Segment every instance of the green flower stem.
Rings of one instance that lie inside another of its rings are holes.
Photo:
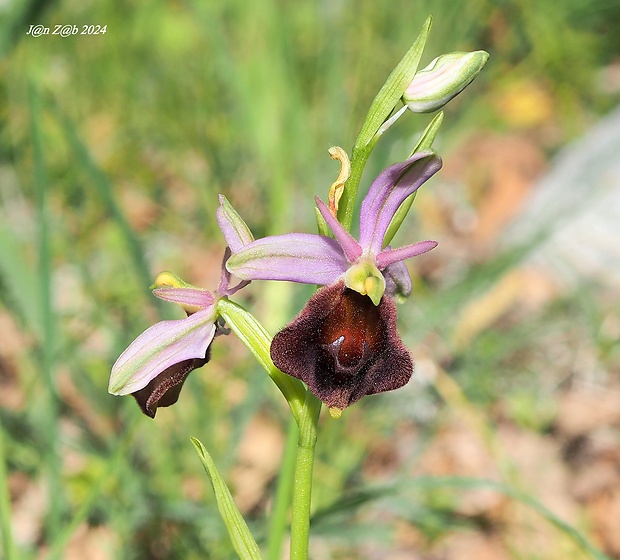
[[[288,428],[284,454],[277,482],[273,508],[271,513],[268,531],[268,539],[267,560],[280,560],[283,540],[288,526],[288,514],[293,490],[298,436],[298,426],[294,420],[290,418]]]
[[[221,298],[217,304],[217,310],[220,315],[250,351],[272,379],[285,398],[298,424],[300,424],[303,411],[306,390],[302,382],[281,372],[273,363],[270,354],[271,336],[255,317],[241,306],[231,301],[227,298]]]
[[[218,300],[217,309],[219,314],[252,353],[274,381],[288,402],[298,426],[297,450],[294,474],[294,488],[291,525],[291,560],[308,560],[309,529],[312,477],[318,418],[322,403],[298,380],[283,373],[275,367],[270,356],[270,346],[272,338],[256,318],[242,307],[226,298]],[[283,503],[288,503],[288,497],[285,490],[280,498]],[[289,475],[283,478],[282,484],[286,486]],[[272,549],[269,558],[274,558]],[[277,531],[275,527],[276,537],[277,542]],[[277,543],[270,546],[276,547]]]
[[[338,217],[345,229],[349,231],[351,226],[357,193],[364,169],[371,152],[374,145],[370,144],[362,147],[354,146],[351,157],[351,173],[342,194],[339,204],[339,208]]]
[[[308,560],[309,532],[311,504],[312,478],[318,419],[322,403],[308,390],[301,412],[299,426],[299,433],[297,445],[297,459],[295,469],[295,488],[293,496],[291,527],[290,560]]]

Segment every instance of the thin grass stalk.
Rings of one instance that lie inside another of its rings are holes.
[[[90,178],[90,183],[94,186],[102,201],[107,211],[120,230],[124,240],[134,268],[138,282],[143,286],[149,286],[153,280],[149,266],[144,256],[146,253],[140,240],[133,230],[115,197],[114,191],[110,180],[93,159],[87,147],[81,139],[72,122],[57,109],[61,124],[67,141],[76,159]],[[153,307],[158,311],[160,316],[165,317],[166,313],[162,302],[156,298],[149,297],[148,291],[144,289],[146,304]]]
[[[70,518],[55,535],[50,547],[48,558],[59,558],[66,545],[77,530],[97,505],[109,482],[121,478],[121,467],[131,468],[126,465],[131,448],[135,443],[137,430],[141,424],[137,421],[139,417],[135,416],[130,423],[125,425],[124,432],[117,440],[115,449],[107,462],[107,467],[90,486],[89,491],[79,505]]]
[[[16,557],[12,532],[11,517],[11,504],[8,486],[8,466],[5,442],[5,432],[0,428],[0,533],[2,536],[2,545],[3,557],[7,560],[14,560]]]
[[[268,529],[268,537],[267,560],[279,560],[281,556],[282,546],[288,523],[288,514],[293,491],[296,460],[296,454],[299,430],[295,420],[290,417],[288,427],[284,453],[279,473],[273,506]]]
[[[62,513],[62,502],[61,468],[59,452],[60,433],[59,418],[59,401],[54,374],[54,350],[56,338],[56,331],[52,305],[52,278],[50,240],[47,195],[48,189],[43,150],[43,141],[39,124],[39,119],[41,114],[40,99],[35,87],[31,84],[29,92],[30,116],[30,132],[32,144],[34,183],[36,195],[36,210],[38,229],[37,235],[39,288],[41,296],[43,337],[40,350],[41,354],[40,368],[42,380],[46,393],[44,412],[45,417],[43,429],[46,436],[47,445],[44,462],[48,481],[48,512],[46,518],[47,538],[52,538],[60,528]]]

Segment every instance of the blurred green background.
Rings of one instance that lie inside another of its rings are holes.
[[[257,235],[314,230],[313,194],[324,197],[339,168],[326,154],[332,144],[349,151],[373,97],[431,13],[434,19],[422,66],[445,51],[486,49],[492,57],[477,81],[449,105],[436,144],[446,168],[421,191],[399,240],[438,239],[440,248],[408,264],[414,278],[414,296],[399,308],[401,331],[417,362],[417,375],[404,390],[362,400],[337,420],[321,418],[315,481],[312,559],[556,559],[596,557],[588,543],[620,559],[620,412],[620,316],[617,293],[592,281],[566,290],[545,272],[521,266],[531,239],[507,249],[498,242],[556,153],[608,113],[620,100],[620,4],[618,0],[318,1],[16,1],[0,4],[0,205],[0,505],[3,553],[6,558],[166,559],[235,557],[189,436],[199,437],[211,452],[259,540],[264,538],[287,422],[287,408],[267,377],[234,336],[217,338],[211,363],[191,375],[177,406],[160,410],[154,422],[142,415],[132,399],[107,395],[109,368],[133,338],[158,319],[182,316],[172,306],[158,305],[147,289],[158,272],[169,268],[195,285],[215,288],[224,245],[215,220],[218,192],[226,195]],[[312,290],[280,283],[255,283],[238,296],[274,332],[295,315]],[[404,158],[431,117],[407,115],[386,134],[371,157],[361,190],[385,165]],[[105,35],[26,35],[32,25],[106,25]],[[593,373],[585,390],[580,374],[583,370]]]

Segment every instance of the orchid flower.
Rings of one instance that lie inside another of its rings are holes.
[[[273,338],[271,356],[276,366],[284,372],[305,382],[313,393],[332,409],[342,410],[365,395],[396,389],[407,383],[413,371],[412,361],[396,330],[396,309],[391,297],[399,293],[408,296],[411,290],[411,279],[403,261],[431,250],[438,244],[434,241],[424,241],[394,249],[383,245],[389,225],[402,203],[441,168],[441,159],[429,150],[416,153],[406,161],[389,166],[374,180],[361,205],[359,240],[355,240],[320,199],[315,199],[319,212],[333,233],[334,238],[314,234],[292,233],[253,240],[247,226],[225,198],[221,196],[217,219],[232,253],[226,264],[227,270],[243,280],[279,280],[324,285],[310,300],[298,316]]]
[[[224,331],[218,321],[217,304],[219,299],[231,295],[249,283],[245,280],[233,287],[229,287],[231,276],[224,266],[230,251],[226,250],[221,277],[217,290],[213,292],[191,286],[170,272],[160,273],[153,286],[153,294],[158,298],[179,304],[188,315],[186,319],[161,321],[150,327],[135,339],[121,355],[112,368],[108,391],[115,395],[133,395],[143,412],[154,419],[158,407],[167,407],[177,402],[182,387],[190,372],[205,365],[210,360],[210,346],[215,336]]]

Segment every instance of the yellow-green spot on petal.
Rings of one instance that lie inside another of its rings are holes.
[[[339,419],[342,415],[343,410],[339,408],[335,407],[330,407],[329,409],[329,413],[331,417],[335,419]]]
[[[363,260],[350,267],[345,274],[345,283],[346,287],[370,298],[375,306],[378,306],[385,291],[385,279],[375,264],[367,260]]]

